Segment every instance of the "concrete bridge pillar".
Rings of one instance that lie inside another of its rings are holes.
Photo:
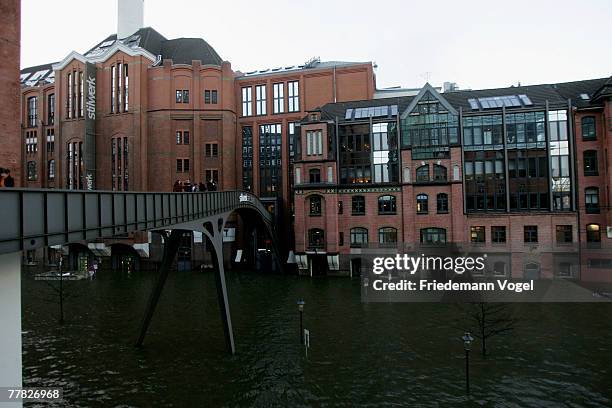
[[[0,379],[0,387],[22,387],[22,355],[21,322],[21,254],[17,252],[8,254],[0,255]],[[0,407],[22,407],[21,403],[0,403]]]

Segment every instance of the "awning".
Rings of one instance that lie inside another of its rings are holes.
[[[111,248],[106,246],[104,243],[88,243],[88,249],[97,257],[110,257],[111,255]]]

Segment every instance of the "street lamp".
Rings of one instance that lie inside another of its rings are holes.
[[[300,344],[304,344],[303,329],[303,314],[305,302],[303,299],[301,299],[297,301],[298,309],[300,317]]]
[[[469,353],[471,349],[471,343],[472,343],[474,339],[469,332],[466,331],[462,339],[464,343],[465,356],[466,368],[465,373],[466,371],[466,391],[468,395],[470,394],[469,371]]]

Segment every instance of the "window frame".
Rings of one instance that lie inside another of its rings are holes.
[[[361,195],[356,195],[351,197],[351,215],[356,216],[361,215],[365,215],[366,213],[366,201],[365,196]],[[362,204],[362,211],[355,211],[357,206],[357,210],[359,210],[360,203],[361,204]]]
[[[395,195],[387,194],[378,197],[377,201],[378,203],[378,215],[392,215],[397,214],[397,199]],[[384,201],[388,201],[386,200],[387,196],[389,199],[389,209],[386,209]]]

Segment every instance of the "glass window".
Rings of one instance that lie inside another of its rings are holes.
[[[350,247],[362,247],[368,245],[368,230],[365,228],[358,227],[350,229]]]
[[[36,127],[37,125],[37,97],[33,96],[34,97],[30,97],[27,99],[28,113],[28,127]]]
[[[379,214],[396,214],[396,197],[391,195],[385,195],[378,198],[378,210]]]
[[[307,147],[307,155],[323,155],[322,146],[322,130],[317,130],[315,131],[306,131]]]
[[[321,173],[320,169],[310,169],[309,172],[309,182],[312,183],[320,183],[321,181]]]
[[[556,242],[559,243],[571,243],[573,242],[573,238],[572,227],[571,225],[557,225],[556,228]]]
[[[428,196],[425,194],[420,194],[418,195],[417,196],[417,214],[427,214],[428,212]]]
[[[448,195],[445,193],[439,193],[437,196],[437,212],[440,213],[448,213]]]
[[[363,196],[353,196],[352,199],[352,215],[364,215],[365,213],[365,197]]]
[[[243,87],[242,90],[242,115],[245,116],[252,116],[252,88],[250,87]]]
[[[586,227],[586,233],[587,243],[597,243],[601,242],[601,238],[600,225],[598,224],[588,224]]]
[[[581,124],[582,136],[583,140],[596,140],[596,130],[595,117],[591,116],[586,116],[581,119]]]
[[[277,196],[282,185],[282,174],[281,170],[282,150],[282,133],[281,124],[268,124],[259,126],[259,161],[260,175],[259,179],[260,185],[259,195],[264,197],[269,196]]]
[[[37,179],[37,163],[34,161],[28,161],[27,164],[27,177],[28,181],[36,181]]]
[[[267,100],[266,85],[256,85],[256,115],[267,115]]]
[[[446,244],[446,230],[442,228],[426,228],[420,230],[420,242],[423,244],[428,244],[432,245],[441,244]]]
[[[583,155],[584,175],[587,176],[598,176],[598,167],[597,150],[588,150],[584,151]]]
[[[485,243],[485,227],[483,226],[472,226],[470,232],[470,239],[471,243]]]
[[[313,195],[309,197],[310,210],[309,214],[311,215],[309,216],[320,216],[322,213],[322,200],[321,196],[315,195]]]
[[[416,171],[416,176],[417,182],[429,182],[429,165],[424,165],[419,167],[418,167]]]
[[[383,227],[378,230],[379,239],[379,243],[382,245],[392,245],[397,243],[397,229],[393,227]]]
[[[284,83],[274,83],[273,86],[273,113],[277,114],[278,113],[284,113]]]
[[[324,232],[323,230],[314,228],[315,229],[310,229],[308,232],[308,242],[309,248],[314,249],[320,249],[325,247],[325,243]]]
[[[447,168],[444,166],[435,164],[434,167],[434,180],[437,181],[447,181]]]
[[[491,239],[493,243],[506,243],[506,227],[504,226],[492,226],[491,229]]]
[[[527,243],[537,243],[538,241],[538,230],[537,226],[524,226],[524,242]]]
[[[182,90],[176,90],[176,103],[182,103],[183,101],[183,94]]]
[[[293,81],[287,83],[288,91],[288,112],[297,112],[300,110],[299,101],[299,81]]]
[[[599,202],[599,189],[596,187],[590,187],[585,190],[585,204],[587,213],[600,213]]]

